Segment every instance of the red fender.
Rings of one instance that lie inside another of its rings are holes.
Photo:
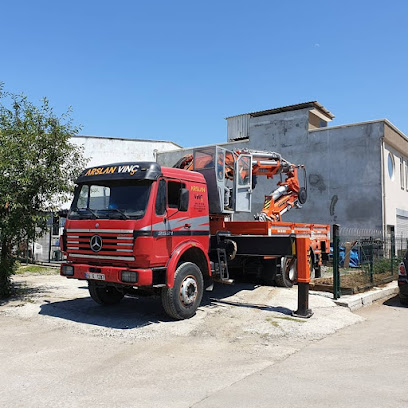
[[[180,258],[185,251],[193,247],[200,249],[203,253],[205,257],[207,263],[208,273],[211,277],[211,269],[209,260],[208,255],[203,246],[199,243],[195,241],[189,241],[183,243],[174,250],[166,266],[167,268],[166,275],[167,287],[173,287],[174,283],[174,275]]]

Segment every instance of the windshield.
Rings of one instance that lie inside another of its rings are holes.
[[[134,219],[143,217],[149,197],[150,189],[152,182],[148,180],[136,180],[134,181],[115,183],[93,184],[85,184],[81,185],[77,188],[68,218],[71,219],[93,219],[98,218],[121,219]]]

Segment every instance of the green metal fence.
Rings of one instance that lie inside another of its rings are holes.
[[[333,277],[333,295],[336,300],[342,295],[359,293],[368,290],[373,287],[385,284],[397,278],[398,276],[398,267],[408,248],[408,242],[407,238],[394,236],[393,231],[383,238],[381,231],[371,230],[345,229],[335,225],[332,234],[333,249],[332,253]]]

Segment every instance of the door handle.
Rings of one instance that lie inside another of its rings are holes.
[[[184,226],[184,228],[188,229],[191,228],[191,224],[187,224],[187,222]]]

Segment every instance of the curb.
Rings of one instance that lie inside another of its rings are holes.
[[[353,295],[346,295],[337,300],[333,300],[338,306],[348,307],[352,312],[362,307],[370,305],[375,301],[382,299],[394,294],[398,294],[398,290],[399,292],[397,281],[393,281],[381,288],[375,288],[369,292]]]

